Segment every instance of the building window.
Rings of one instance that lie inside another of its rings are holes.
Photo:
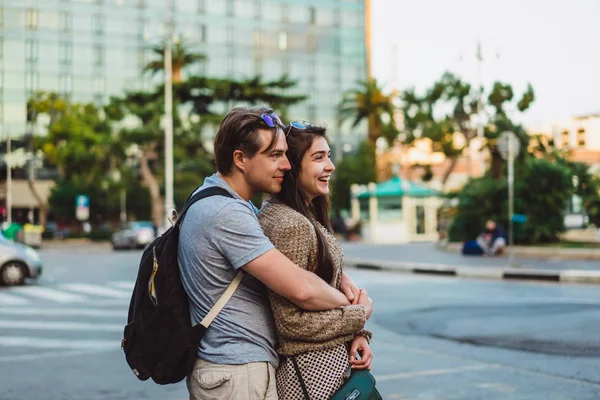
[[[206,42],[207,40],[207,28],[205,24],[201,24],[199,27],[199,33],[198,31],[199,37],[200,38],[198,38],[200,42]]]
[[[104,19],[104,15],[100,14],[94,14],[93,16],[92,27],[94,32],[99,35],[104,33],[104,24],[105,20]]]
[[[568,130],[564,130],[563,132],[562,130],[562,140],[561,138],[562,146],[564,147],[568,147],[569,145],[569,135],[570,137],[569,132]]]
[[[32,39],[26,39],[25,43],[26,49],[26,60],[30,62],[34,62],[37,61],[38,55],[38,46],[37,41],[36,41]]]
[[[586,145],[586,134],[585,129],[581,128],[577,130],[577,142],[579,147],[585,147]]]
[[[28,96],[30,96],[35,92],[38,90],[39,84],[39,73],[36,71],[28,70],[26,72],[25,89]]]
[[[72,15],[70,12],[66,11],[61,11],[60,14],[59,19],[60,29],[64,32],[70,32],[72,28]]]
[[[72,44],[69,42],[61,42],[59,45],[59,55],[60,63],[63,64],[70,64],[72,60]]]
[[[102,66],[104,63],[104,49],[102,45],[96,45],[94,46],[93,57],[93,62],[94,66]]]
[[[227,10],[226,12],[228,16],[233,16],[234,14],[234,0],[226,0],[227,2]]]
[[[0,59],[3,59],[4,53],[4,38],[2,37],[0,37]]]
[[[262,75],[262,67],[263,61],[261,57],[256,57],[254,61],[254,75],[257,76]]]
[[[29,29],[37,29],[38,23],[38,11],[35,9],[27,9],[26,12],[26,27]]]
[[[287,50],[288,44],[288,40],[287,33],[285,32],[279,32],[278,37],[278,46],[279,50]]]
[[[70,96],[72,92],[72,77],[70,73],[64,72],[59,75],[59,89],[60,93],[66,97]]]
[[[104,93],[105,89],[105,78],[101,76],[97,76],[93,78],[92,83],[92,89],[95,94],[99,94],[101,95]]]
[[[136,4],[138,8],[145,8],[146,6],[146,0],[137,0],[137,4]]]
[[[312,25],[316,24],[316,8],[314,7],[309,7],[309,23]]]

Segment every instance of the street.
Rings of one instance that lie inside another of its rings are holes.
[[[367,289],[375,304],[375,311],[367,326],[374,332],[373,350],[375,354],[373,371],[384,399],[462,399],[548,399],[553,400],[600,399],[600,292],[597,286],[547,283],[472,280],[449,277],[407,275],[389,272],[347,269],[357,284]],[[166,386],[138,381],[128,368],[119,347],[130,295],[141,251],[114,252],[102,244],[72,248],[51,248],[39,250],[46,268],[40,280],[20,288],[0,288],[0,400],[125,399],[185,400],[188,396],[184,383]]]

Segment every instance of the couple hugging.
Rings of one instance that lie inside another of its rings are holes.
[[[373,355],[369,347],[370,333],[363,328],[374,309],[365,289],[358,289],[342,269],[342,249],[331,232],[329,213],[329,180],[334,169],[325,128],[296,120],[285,127],[271,109],[260,107],[233,109],[221,122],[214,143],[217,173],[207,178],[199,190],[214,186],[226,189],[233,197],[214,196],[199,200],[190,207],[180,228],[178,255],[183,284],[189,298],[193,325],[199,323],[241,269],[244,273],[241,284],[207,331],[198,350],[198,359],[187,381],[190,399],[281,399],[318,400],[331,398],[353,370],[370,370]],[[270,195],[259,212],[249,200],[259,193]]]

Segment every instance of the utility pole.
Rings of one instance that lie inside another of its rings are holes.
[[[12,159],[11,141],[11,137],[9,129],[7,127],[7,150],[5,160],[6,160],[7,170],[6,195],[6,204],[7,220],[8,224],[12,224],[12,176],[11,165]]]
[[[175,207],[174,201],[173,154],[173,126],[172,69],[172,38],[173,34],[172,5],[172,0],[166,0],[167,9],[166,22],[166,33],[164,53],[165,92],[165,152],[165,205],[164,214],[165,228],[169,227],[169,211]]]
[[[481,44],[482,43],[478,42],[476,55],[478,63],[477,74],[478,87],[477,110],[478,121],[477,132],[477,136],[481,144],[483,143],[484,135],[484,131],[482,111],[482,63],[483,59],[481,49]],[[479,151],[477,155],[478,165],[478,175],[483,176],[485,172],[485,168],[484,155],[482,151]]]

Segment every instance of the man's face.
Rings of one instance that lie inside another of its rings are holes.
[[[247,183],[254,193],[262,192],[272,194],[278,193],[281,189],[285,171],[290,170],[291,166],[286,156],[287,146],[284,134],[279,128],[277,134],[273,148],[267,151],[271,143],[272,135],[272,131],[268,130],[258,130],[261,146],[259,151],[245,162],[244,175]]]
[[[496,225],[494,221],[487,221],[486,226],[487,229],[490,230],[494,230],[496,227]]]

